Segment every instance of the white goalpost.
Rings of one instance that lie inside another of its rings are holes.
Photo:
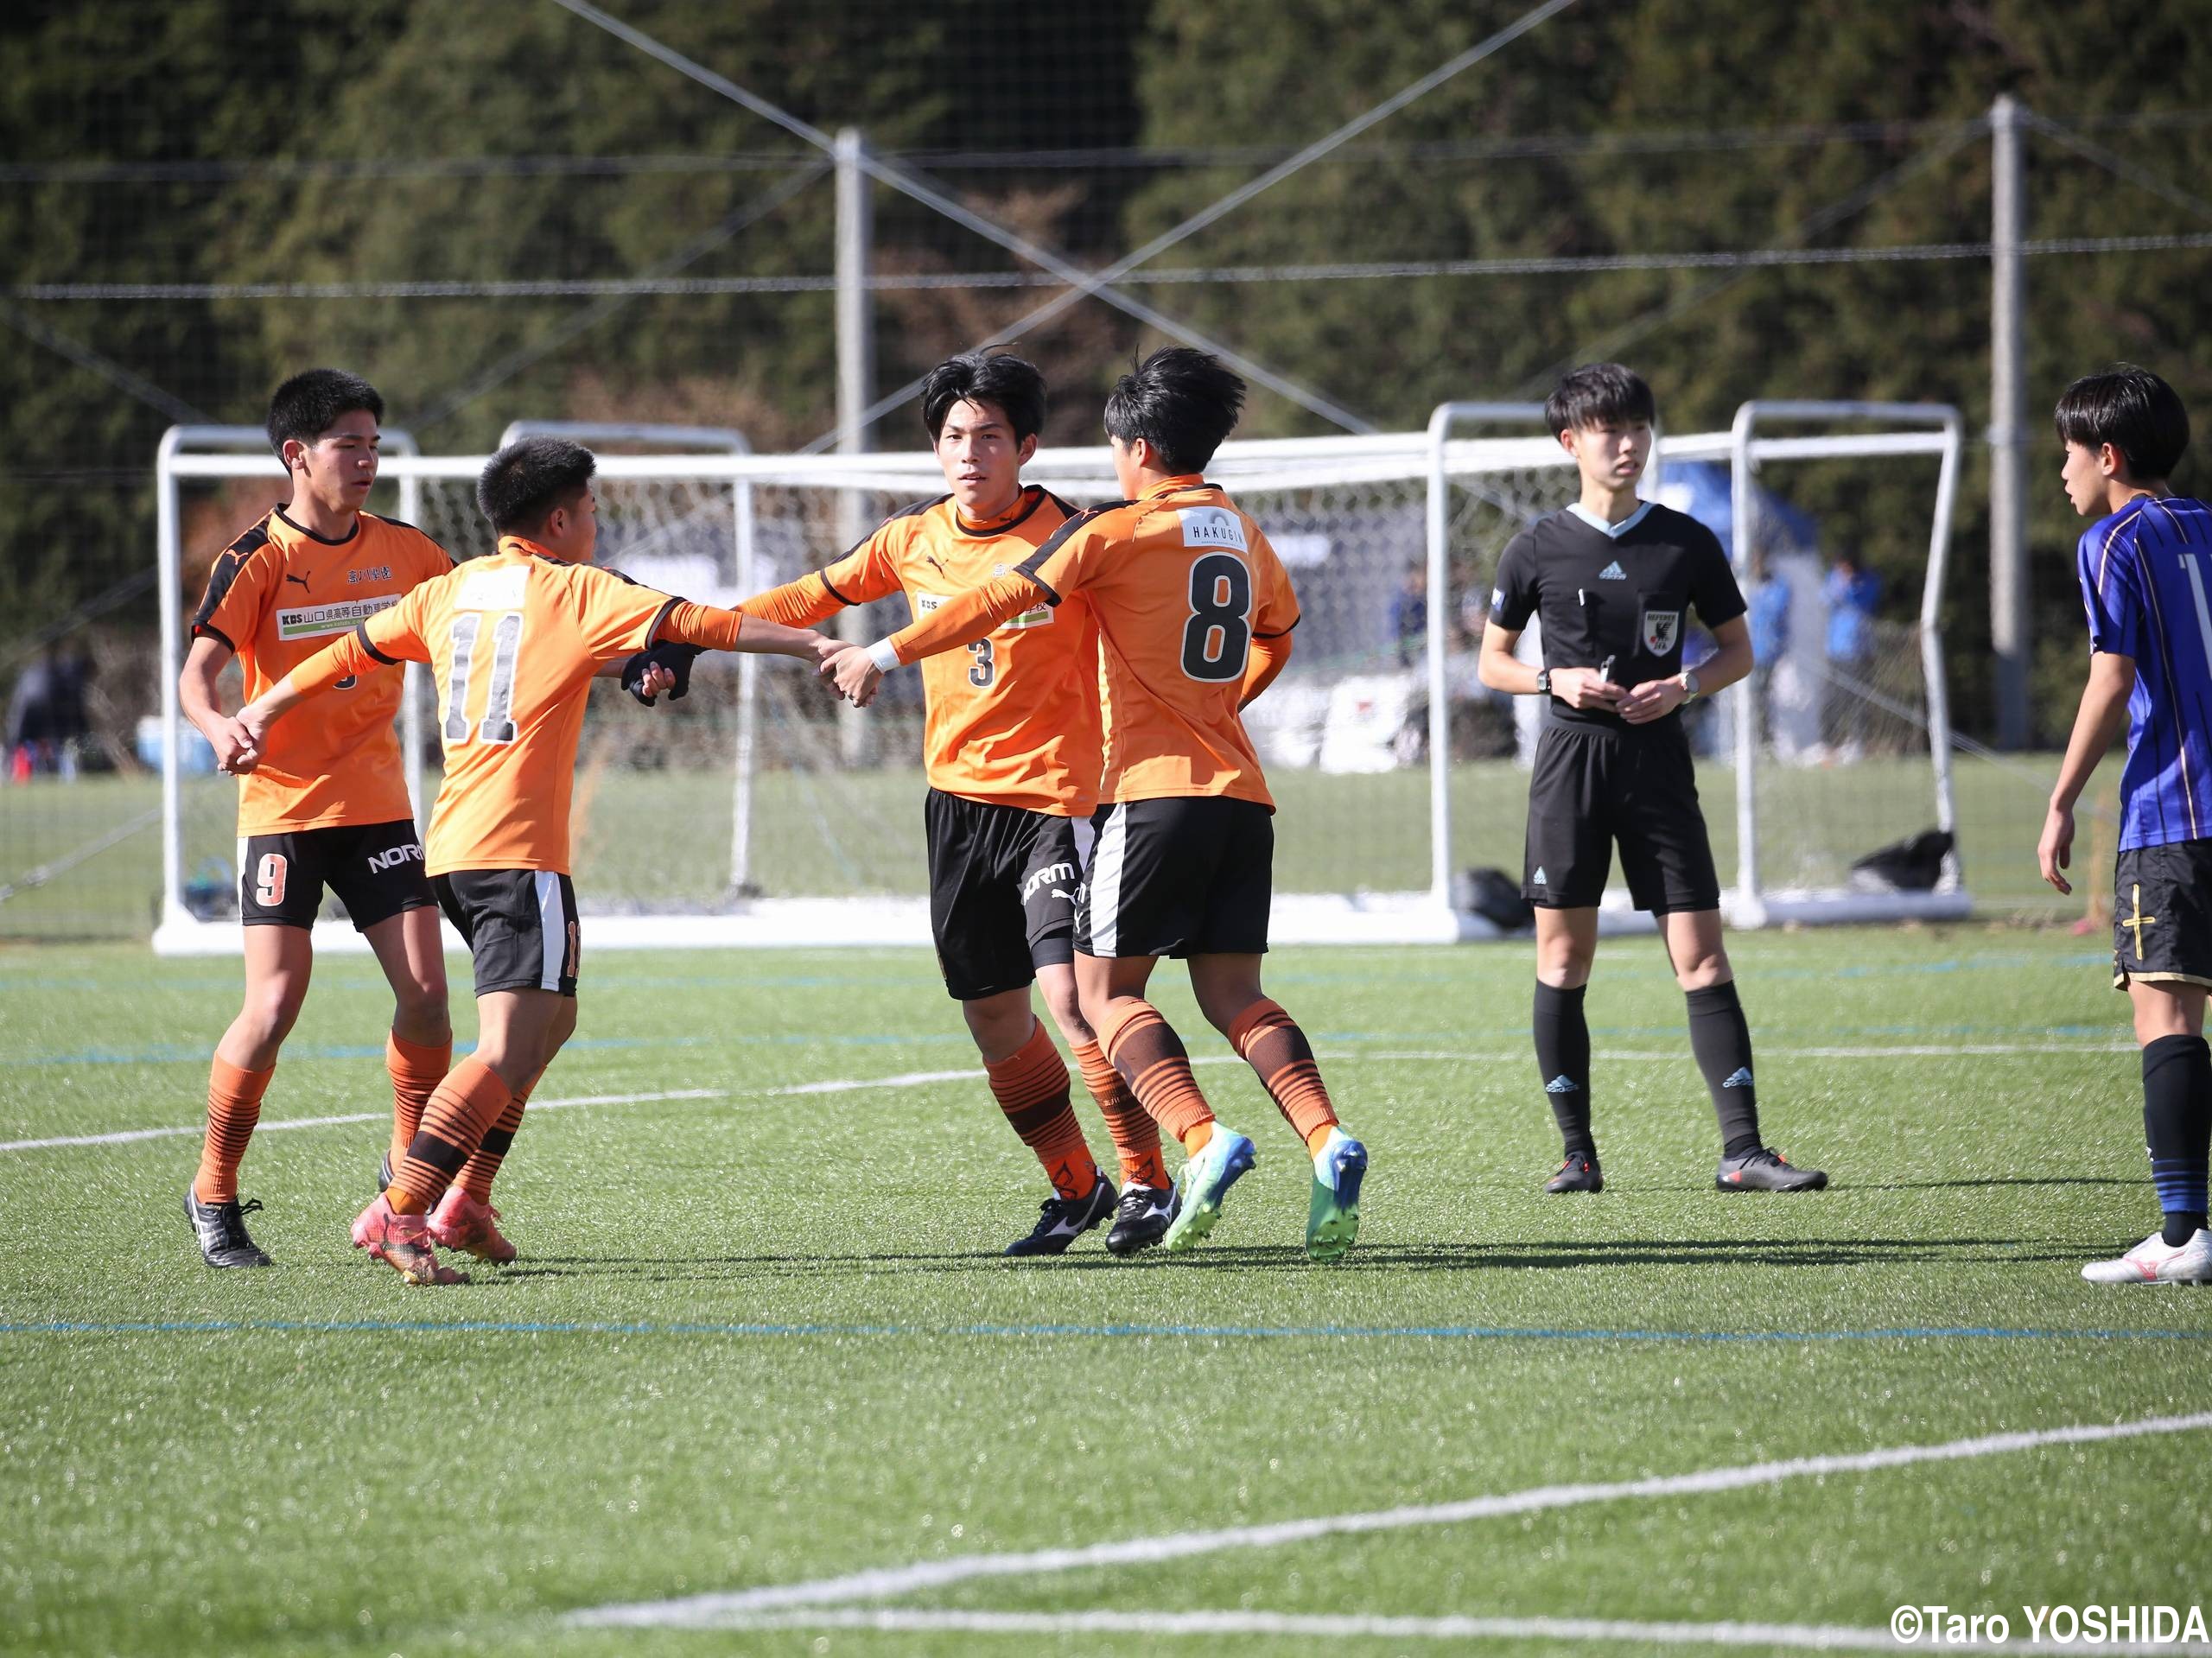
[[[1496,935],[1466,905],[1463,873],[1489,864],[1518,879],[1526,780],[1515,749],[1526,717],[1473,683],[1473,637],[1499,551],[1523,524],[1573,498],[1575,472],[1529,405],[1450,404],[1421,433],[1230,442],[1207,471],[1264,524],[1299,587],[1304,614],[1289,670],[1247,715],[1280,806],[1274,937],[1283,943],[1448,942]],[[840,740],[841,703],[795,664],[708,655],[684,702],[645,710],[608,683],[595,687],[577,784],[575,881],[594,947],[927,943],[918,675],[893,675],[871,712],[874,740],[859,749]],[[1916,405],[1748,404],[1731,432],[1662,438],[1648,495],[1715,465],[1734,478],[1738,508],[1764,501],[1761,467],[1808,459],[1888,468],[1937,461],[1915,683],[1878,693],[1925,721],[1938,740],[1889,746],[1840,779],[1772,751],[1739,713],[1704,764],[1736,781],[1733,817],[1707,804],[1737,924],[1964,913],[1967,899],[1955,854],[1934,892],[1852,892],[1841,856],[1912,832],[1931,796],[1936,826],[1952,828],[1941,639],[1936,623],[1962,429],[1955,412]],[[557,432],[599,448],[600,561],[685,597],[723,604],[793,578],[842,554],[841,530],[944,492],[930,454],[755,455],[736,431],[518,422],[505,435]],[[162,888],[153,943],[162,953],[235,953],[234,783],[188,770],[175,689],[184,641],[187,492],[194,492],[196,553],[242,528],[198,499],[227,483],[282,475],[256,429],[176,428],[157,452],[164,701]],[[463,558],[491,549],[472,495],[484,455],[419,455],[404,434],[386,432],[383,478],[397,489],[395,511]],[[1118,493],[1103,447],[1040,451],[1024,476],[1081,505]],[[418,820],[428,808],[420,686],[406,698],[404,734]],[[1763,531],[1758,513],[1733,527],[1732,556],[1746,576]],[[1807,436],[1768,435],[1777,422],[1883,428]],[[334,909],[318,928],[318,947],[359,948]],[[868,624],[887,632],[907,619],[893,600]],[[1475,421],[1522,435],[1454,435]],[[1740,710],[1750,691],[1715,700]]]

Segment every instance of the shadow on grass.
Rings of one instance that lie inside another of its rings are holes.
[[[1325,1267],[1308,1261],[1300,1245],[1208,1246],[1179,1257],[1155,1251],[1124,1260],[1087,1250],[1050,1259],[1008,1259],[994,1253],[867,1253],[855,1255],[548,1257],[483,1274],[479,1282],[517,1281],[538,1277],[627,1279],[647,1283],[772,1279],[1180,1270],[1302,1273],[1383,1270],[1440,1272],[1636,1267],[1790,1267],[1889,1265],[1922,1261],[1949,1264],[2081,1261],[2097,1248],[2050,1238],[1849,1238],[1518,1240],[1483,1242],[1376,1245],[1356,1248],[1342,1261]]]

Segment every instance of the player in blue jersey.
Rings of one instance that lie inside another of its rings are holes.
[[[2038,848],[2044,879],[2066,894],[2075,803],[2126,716],[2127,733],[2114,903],[2114,985],[2129,992],[2142,1058],[2145,1131],[2164,1226],[2121,1257],[2085,1265],[2082,1276],[2096,1283],[2212,1282],[2212,1232],[2207,1232],[2208,1145],[2212,1145],[2212,1055],[2202,1035],[2207,990],[2212,984],[2212,508],[2172,493],[2168,481],[2190,442],[2187,414],[2176,392],[2155,374],[2125,365],[2075,381],[2057,403],[2055,423],[2066,451],[2062,479],[2076,512],[2096,520],[2079,540],[2078,567],[2092,649],[2088,677]]]

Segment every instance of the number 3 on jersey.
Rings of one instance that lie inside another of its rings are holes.
[[[1249,571],[1243,561],[1226,552],[1212,552],[1195,560],[1191,569],[1189,598],[1192,612],[1184,633],[1181,664],[1185,676],[1203,683],[1241,680],[1245,670],[1251,636],[1249,619],[1253,600]]]
[[[524,618],[518,611],[500,614],[493,628],[493,661],[484,716],[475,734],[484,742],[502,745],[515,741],[518,728],[512,717],[512,696]],[[453,618],[448,700],[442,734],[447,743],[456,745],[470,740],[471,727],[466,713],[475,650],[483,620],[482,613],[467,611]]]

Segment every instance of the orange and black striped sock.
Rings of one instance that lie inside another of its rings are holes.
[[[1107,1059],[1096,1041],[1074,1045],[1073,1052],[1086,1086],[1104,1118],[1116,1149],[1124,1185],[1164,1189],[1171,1184],[1162,1156],[1159,1126],[1139,1102],[1111,1061]]]
[[[489,1066],[471,1055],[459,1061],[433,1094],[425,1109],[423,1121],[399,1164],[386,1195],[393,1210],[400,1213],[423,1213],[435,1204],[511,1101],[512,1091]]]
[[[238,1172],[258,1118],[262,1101],[275,1067],[248,1072],[217,1057],[212,1060],[208,1092],[207,1123],[201,1159],[193,1185],[194,1196],[202,1204],[225,1203],[236,1199]]]
[[[1300,1027],[1281,1006],[1264,997],[1249,1005],[1232,1023],[1227,1033],[1233,1047],[1250,1064],[1287,1121],[1302,1137],[1310,1153],[1317,1153],[1338,1121],[1312,1050]]]
[[[452,1068],[451,1039],[438,1045],[421,1045],[399,1037],[395,1032],[388,1034],[385,1061],[393,1091],[394,1114],[391,1152],[391,1165],[397,1168],[418,1128],[425,1107],[433,1092]]]
[[[1059,1197],[1067,1200],[1082,1197],[1095,1191],[1100,1174],[1071,1107],[1069,1072],[1042,1025],[1033,1023],[1031,1039],[1014,1055],[986,1064],[992,1094],[1018,1135],[1034,1152]]]
[[[1193,1155],[1210,1138],[1215,1118],[1196,1082],[1184,1044],[1155,1008],[1140,999],[1118,1001],[1098,1030],[1099,1045],[1149,1115],[1166,1133],[1174,1135]]]
[[[545,1071],[541,1068],[510,1101],[463,1166],[454,1183],[477,1202],[488,1204],[493,1182],[521,1123],[529,1099]]]

